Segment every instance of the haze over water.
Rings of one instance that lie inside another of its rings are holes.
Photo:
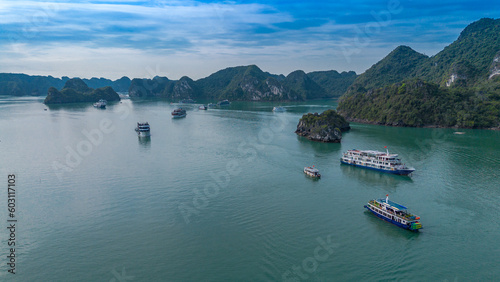
[[[187,104],[187,118],[172,119],[170,113],[176,106],[167,101],[147,100],[110,104],[106,110],[98,110],[87,104],[46,107],[40,98],[16,98],[1,96],[0,101],[0,174],[6,187],[8,174],[16,174],[17,228],[16,275],[7,274],[6,256],[8,248],[4,238],[1,247],[0,281],[273,281],[290,279],[316,281],[348,280],[491,281],[498,280],[500,260],[500,207],[500,131],[462,130],[465,134],[454,134],[455,129],[399,128],[351,123],[352,129],[343,135],[342,144],[315,143],[294,134],[299,118],[306,112],[319,112],[336,107],[335,101],[315,101],[282,105],[288,110],[284,113],[272,113],[272,103],[235,102],[228,108],[203,111]],[[395,176],[339,164],[339,158],[348,148],[382,150],[385,146],[417,171],[411,177]],[[370,199],[385,197],[386,193],[394,201],[404,205],[420,217],[424,228],[420,233],[409,232],[381,220],[366,211],[362,206]],[[134,129],[138,121],[148,121],[151,126],[151,139],[139,139]],[[316,182],[302,174],[303,166],[316,165],[323,177]],[[5,187],[0,196],[0,219],[6,227],[7,193]],[[2,227],[1,238],[8,236],[8,229]]]

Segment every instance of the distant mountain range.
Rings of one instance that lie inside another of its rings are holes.
[[[300,70],[294,71],[287,76],[271,74],[263,71],[255,65],[232,67],[221,70],[205,78],[194,81],[188,77],[183,77],[178,80],[170,80],[165,77],[156,77],[152,79],[133,79],[129,91],[130,97],[163,97],[173,100],[190,99],[206,99],[219,100],[223,99],[253,101],[291,101],[339,97],[354,80],[357,76],[355,72],[320,71],[307,74]]]
[[[325,98],[332,98],[341,96],[357,77],[355,72],[320,71],[308,73],[299,70],[291,73],[287,76],[271,74],[263,71],[255,65],[246,66],[232,67],[221,70],[207,77],[195,81],[186,76],[178,80],[171,80],[165,77],[156,77],[152,79],[130,79],[126,76],[114,81],[103,78],[81,79],[91,88],[98,88],[110,86],[117,92],[129,92],[131,97],[161,97],[173,100],[189,99],[196,99],[264,101],[288,100],[292,101]],[[46,95],[50,87],[61,90],[70,77],[55,78],[51,76],[31,76],[23,74],[12,74],[2,73],[0,77],[0,95],[28,96],[26,95],[41,96]]]
[[[0,73],[0,95],[25,96],[43,96],[47,95],[49,87],[54,87],[59,90],[61,90],[65,84],[70,78],[65,76],[61,78],[55,78],[51,76],[32,76],[24,74]],[[107,86],[111,86],[116,92],[127,92],[130,86],[131,80],[127,77],[123,77],[114,81],[104,78],[81,79],[85,84],[92,88],[99,88]]]
[[[431,126],[479,128],[500,127],[500,19],[488,19],[484,18],[471,24],[463,30],[457,40],[432,57],[421,54],[406,46],[399,46],[384,58],[362,74],[358,76],[339,101],[338,111],[349,120],[387,125],[410,126]]]

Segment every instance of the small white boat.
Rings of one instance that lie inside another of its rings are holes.
[[[107,102],[106,100],[102,99],[99,100],[99,101],[93,104],[94,107],[102,109],[106,108]]]
[[[150,135],[150,127],[148,123],[149,122],[140,123],[139,121],[135,130],[138,134],[139,137],[149,137]]]
[[[309,176],[315,178],[320,178],[321,176],[318,169],[314,168],[314,166],[312,167],[305,167],[304,169],[304,173]]]
[[[287,110],[283,107],[279,106],[277,107],[273,107],[273,112],[284,112]]]
[[[185,112],[187,111],[181,108],[178,108],[171,112],[173,118],[179,118],[186,117],[187,113]]]
[[[199,110],[207,110],[207,106],[203,105],[201,106],[199,106]]]

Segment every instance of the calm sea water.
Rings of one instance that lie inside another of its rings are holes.
[[[164,101],[122,101],[102,110],[83,105],[46,107],[39,98],[0,97],[0,177],[3,181],[0,197],[1,245],[0,281],[320,281],[345,280],[494,281],[500,276],[500,131],[462,130],[465,134],[455,134],[453,129],[398,128],[356,124],[343,137],[341,144],[314,143],[295,135],[294,131],[301,115],[308,112],[319,112],[337,106],[331,101],[285,104],[287,113],[272,113],[270,103],[234,103],[227,109],[198,110],[196,106],[187,106],[187,118],[175,120],[169,114],[176,106]],[[342,152],[352,148],[383,150],[384,146],[401,156],[404,162],[416,168],[413,177],[396,176],[340,165],[339,159]],[[385,222],[368,213],[362,206],[370,199],[384,197],[387,193],[393,201],[406,205],[421,217],[424,228],[420,233],[412,233]],[[16,275],[8,273],[7,177],[10,173],[16,175]],[[139,139],[134,130],[137,121],[148,121],[151,126],[151,139]],[[307,177],[301,171],[307,165],[315,165],[324,176],[318,182]]]

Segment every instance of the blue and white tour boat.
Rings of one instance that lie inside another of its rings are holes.
[[[407,229],[413,231],[417,231],[422,228],[422,224],[419,222],[420,218],[417,216],[410,213],[405,206],[396,203],[388,200],[388,195],[386,195],[386,199],[370,200],[367,205],[363,206],[374,214],[379,217],[389,222],[402,228]]]

